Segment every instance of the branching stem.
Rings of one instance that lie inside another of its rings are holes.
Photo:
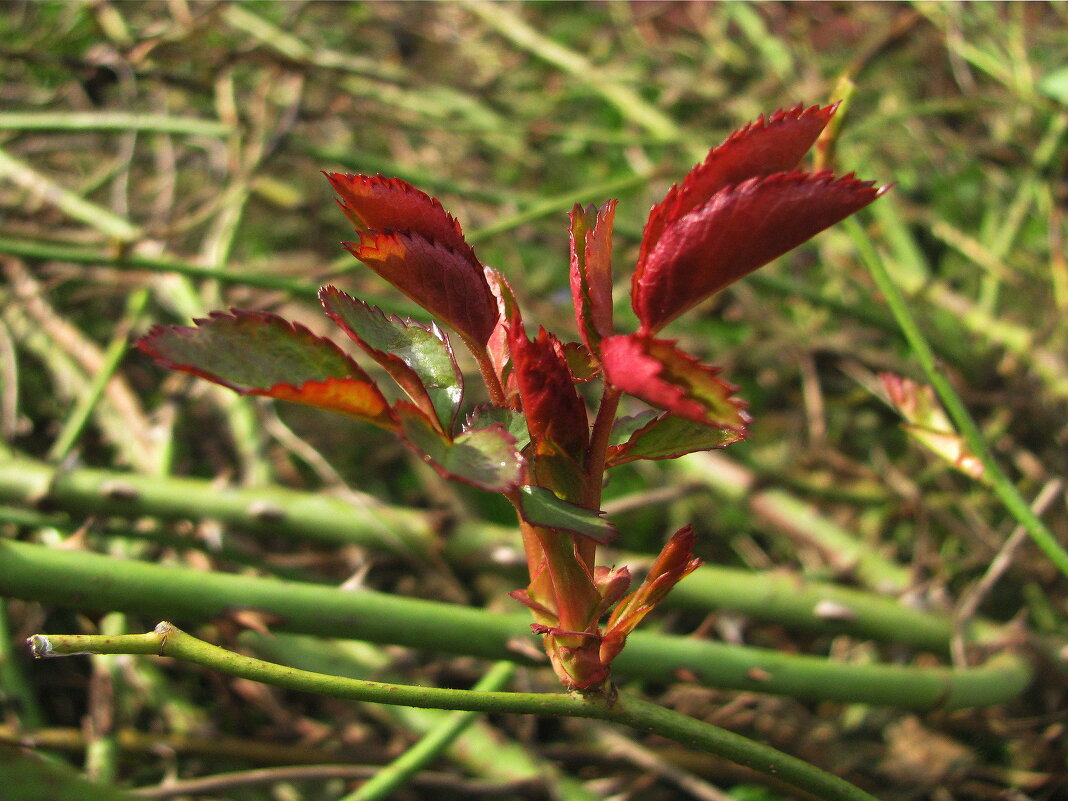
[[[612,704],[601,695],[493,692],[388,684],[320,674],[271,663],[231,652],[194,637],[163,621],[150,633],[135,635],[34,635],[29,641],[35,657],[52,657],[90,653],[160,655],[188,661],[229,675],[291,689],[365,702],[490,713],[506,713],[588,718],[614,722],[659,735],[730,760],[775,777],[829,801],[874,801],[874,797],[849,783],[796,758],[733,733],[629,695],[620,695]]]

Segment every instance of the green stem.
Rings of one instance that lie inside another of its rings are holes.
[[[533,646],[526,615],[494,615],[479,609],[378,593],[229,574],[212,573],[0,540],[0,594],[87,611],[117,611],[194,621],[224,618],[241,609],[261,611],[279,631],[372,641],[499,660],[527,661],[520,651]],[[674,681],[681,670],[712,686],[817,699],[858,702],[918,709],[954,708],[1001,703],[1016,697],[1029,684],[1032,674],[1028,663],[1011,652],[1002,653],[981,667],[964,669],[875,664],[848,664],[812,656],[802,656],[687,637],[635,632],[613,666],[619,675],[655,681]]]
[[[35,196],[41,197],[73,219],[77,220],[113,239],[123,242],[130,242],[139,238],[141,234],[139,229],[123,218],[104,208],[85,199],[56,183],[20,160],[10,155],[0,148],[0,177],[7,178]]]
[[[490,713],[528,714],[599,719],[626,725],[713,753],[779,779],[831,801],[874,801],[873,797],[845,781],[775,749],[635,697],[621,696],[612,704],[602,697],[571,694],[508,693],[388,684],[337,677],[294,669],[237,654],[197,639],[167,623],[160,623],[152,633],[137,635],[35,635],[29,639],[36,657],[50,657],[90,653],[154,654],[182,659],[229,675],[295,690],[365,702]]]
[[[469,711],[459,711],[453,713],[439,723],[413,746],[354,792],[344,797],[341,801],[376,801],[387,798],[443,752],[478,718],[478,713]],[[508,662],[497,662],[473,688],[474,692],[490,692],[499,691],[509,683],[515,674],[515,666]]]
[[[13,710],[21,728],[32,729],[43,726],[44,718],[31,684],[27,680],[18,661],[18,657],[12,647],[14,640],[8,623],[7,604],[0,598],[0,696],[4,697],[7,707]]]
[[[16,238],[0,237],[0,252],[38,261],[60,261],[78,264],[105,265],[115,268],[160,273],[172,273],[198,279],[213,280],[229,285],[241,285],[286,292],[294,296],[315,299],[319,291],[318,284],[304,283],[282,276],[243,270],[229,271],[165,257],[146,256],[132,253],[110,253],[79,247]],[[415,308],[410,304],[383,299],[375,301],[385,312],[410,316]]]
[[[233,132],[229,126],[214,120],[133,112],[109,111],[93,111],[89,112],[7,112],[0,115],[0,130],[43,131],[108,131],[125,133],[131,131],[215,137],[227,137]]]
[[[933,352],[904,299],[864,230],[856,220],[851,218],[846,223],[863,262],[870,272],[910,345],[917,360],[972,452],[980,461],[993,489],[1008,510],[1043,552],[1064,575],[1068,577],[1068,551],[1059,545],[1051,532],[1032,509],[996,461],[981,432],[960,397],[939,366]]]
[[[105,389],[127,352],[129,332],[136,323],[146,307],[150,294],[147,288],[142,288],[133,293],[127,301],[125,317],[105,351],[102,364],[87,390],[81,395],[48,454],[49,461],[61,462],[69,453],[81,435]]]
[[[276,487],[221,489],[205,479],[154,477],[85,468],[61,470],[27,458],[0,458],[0,500],[27,506],[42,505],[67,512],[73,517],[61,518],[9,508],[0,509],[0,518],[23,526],[60,525],[77,528],[85,515],[179,519],[214,519],[245,530],[334,543],[350,543],[406,557],[427,553],[434,544],[431,524],[422,512],[368,501],[361,505],[326,496]],[[945,653],[953,632],[949,617],[914,609],[892,599],[805,578],[785,571],[754,572],[704,564],[666,597],[664,606],[706,612],[713,609],[731,609],[753,617],[818,632],[853,635]],[[445,557],[453,564],[477,570],[499,562],[499,553],[516,542],[515,528],[463,521],[445,544]],[[720,462],[709,464],[695,456],[687,457],[676,464],[709,483],[710,488],[729,498],[745,492],[744,481],[730,483]],[[763,490],[753,496],[764,499],[753,508],[771,510],[781,491]],[[810,535],[817,543],[830,520],[805,518],[793,523],[812,523]],[[641,564],[652,557],[624,553],[619,556],[620,563]],[[874,581],[889,575],[866,562],[860,563]],[[243,565],[248,556],[219,552],[221,556]],[[781,507],[779,516],[784,516],[788,506]]]

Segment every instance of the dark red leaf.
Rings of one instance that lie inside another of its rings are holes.
[[[528,340],[521,324],[515,324],[511,332],[511,354],[529,431],[537,454],[565,454],[578,464],[582,463],[588,443],[588,420],[585,404],[575,389],[562,346],[556,337],[541,328],[535,341]]]
[[[718,377],[718,370],[699,364],[697,360],[675,347],[673,342],[634,335],[608,337],[602,344],[602,361],[606,380],[621,390],[684,418],[706,425],[730,430],[740,437],[744,435],[749,420],[744,403],[733,395],[736,388]]]
[[[612,252],[612,233],[616,200],[610,200],[598,209],[592,205],[585,209],[576,204],[570,214],[571,223],[570,234],[570,283],[578,328],[584,342],[591,351],[596,351],[599,341],[613,333],[612,282],[611,256]]]
[[[632,304],[644,334],[651,335],[692,306],[872,202],[884,191],[848,175],[837,179],[829,172],[815,174],[779,173],[722,189],[703,205],[669,222],[644,262],[644,269],[637,273],[632,288]]]
[[[522,326],[521,314],[515,294],[507,280],[497,271],[487,266],[485,274],[491,293],[497,302],[498,312],[498,319],[487,343],[486,348],[491,363],[504,392],[506,405],[510,408],[518,409],[520,405],[519,394],[511,353],[510,333],[513,328]]]
[[[479,347],[485,346],[498,319],[498,305],[490,290],[482,267],[465,252],[415,233],[387,231],[361,232],[360,244],[344,243],[353,255],[417,303]]]
[[[397,426],[385,399],[374,383],[359,366],[333,343],[313,334],[305,328],[268,313],[235,311],[230,314],[215,312],[207,319],[195,320],[196,327],[156,326],[137,343],[140,349],[167,367],[191,373],[245,394],[267,396],[314,406],[350,415],[391,429]]]
[[[689,172],[680,185],[673,185],[662,202],[653,207],[644,230],[635,281],[639,278],[648,256],[657,243],[666,226],[706,202],[718,191],[754,177],[793,170],[812,146],[833,115],[838,105],[805,108],[800,104],[788,110],[779,110],[767,119],[762,116],[752,123],[734,132],[720,145],[711,150],[704,161]]]
[[[338,205],[359,232],[378,231],[405,231],[439,243],[462,254],[471,262],[478,262],[465,240],[459,223],[441,206],[440,202],[398,178],[334,173],[324,173],[337,193]]]

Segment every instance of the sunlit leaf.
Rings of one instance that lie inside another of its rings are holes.
[[[528,340],[521,326],[515,326],[511,338],[511,351],[528,426],[536,452],[542,454],[564,453],[579,465],[584,459],[589,433],[585,403],[576,391],[561,343],[542,327],[536,339]]]
[[[644,229],[635,281],[639,279],[648,257],[668,225],[705,203],[720,190],[755,177],[790,171],[796,168],[833,116],[838,105],[805,108],[800,104],[790,109],[778,111],[766,119],[762,116],[752,123],[734,132],[720,145],[711,149],[703,162],[692,169],[680,184],[672,186],[663,200],[654,206]]]
[[[392,430],[396,425],[385,399],[374,383],[356,363],[332,342],[313,334],[304,327],[268,313],[235,311],[230,314],[215,312],[209,318],[194,321],[197,326],[156,326],[138,342],[138,347],[166,367],[191,373],[230,388],[242,394],[267,396],[343,413]]]
[[[463,394],[462,376],[447,338],[437,326],[425,327],[411,321],[385,315],[382,311],[350,296],[333,287],[325,287],[320,292],[320,299],[328,315],[345,330],[348,335],[392,376],[418,407],[436,416],[445,432],[451,431]]]
[[[973,453],[937,400],[933,388],[894,374],[885,372],[879,374],[888,401],[906,421],[903,425],[908,434],[925,448],[959,471],[977,480],[985,480],[984,464]]]
[[[386,231],[371,231],[361,234],[359,243],[345,243],[346,248],[357,258],[430,313],[479,346],[484,346],[498,320],[497,303],[490,291],[481,265],[470,257],[468,252],[453,249],[446,245],[417,233]]]
[[[442,433],[425,414],[415,406],[402,402],[396,408],[402,434],[413,450],[447,478],[456,479],[491,492],[505,492],[515,487],[521,479],[523,461],[516,447],[515,439],[501,426],[495,425],[485,428],[467,430],[453,439]]]
[[[689,453],[725,447],[740,440],[743,436],[737,429],[709,426],[670,414],[651,415],[625,419],[631,423],[643,423],[636,428],[632,428],[628,425],[618,431],[614,428],[613,437],[620,436],[621,441],[609,447],[607,456],[606,465],[610,467],[641,459],[653,460],[674,458]]]
[[[529,433],[524,415],[520,412],[513,409],[489,405],[482,405],[475,408],[469,416],[465,425],[465,429],[475,429],[502,426],[516,441],[516,448],[521,451],[530,441]]]
[[[441,206],[440,202],[401,179],[338,173],[324,173],[337,194],[338,205],[358,231],[405,231],[436,242],[463,255],[469,261],[478,262],[463,235],[461,227],[454,217]]]
[[[600,340],[613,334],[612,281],[612,233],[616,201],[610,200],[598,208],[591,205],[587,209],[577,204],[570,213],[570,284],[578,327],[584,343],[595,352]]]
[[[634,335],[609,337],[602,344],[602,359],[606,380],[620,389],[649,403],[695,423],[726,429],[739,439],[744,437],[749,420],[744,403],[734,396],[735,387],[718,377],[718,370],[700,364],[692,357],[676,348],[672,342]]]
[[[836,179],[829,171],[815,174],[781,173],[755,178],[720,190],[706,202],[679,218],[670,220],[645,259],[632,284],[632,305],[641,323],[642,332],[649,335],[712,294],[790,250],[875,200],[884,191],[848,175]]]
[[[611,541],[615,536],[615,526],[598,511],[592,511],[560,499],[550,490],[535,486],[522,486],[519,491],[520,513],[525,521],[533,525],[567,531],[588,537],[603,545]]]

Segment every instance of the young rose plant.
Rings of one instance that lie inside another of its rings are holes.
[[[749,418],[732,385],[658,333],[671,321],[709,296],[870,203],[884,191],[848,175],[798,171],[798,166],[837,108],[797,106],[737,130],[650,210],[631,281],[631,304],[639,323],[637,333],[618,333],[612,314],[612,230],[616,201],[570,211],[570,281],[580,341],[566,343],[540,326],[532,337],[508,281],[480,262],[457,222],[438,202],[400,179],[327,173],[342,211],[359,236],[345,248],[454,332],[477,360],[490,402],[461,417],[464,385],[449,336],[441,327],[400,319],[330,286],[319,293],[325,312],[366,356],[385,370],[397,385],[384,392],[343,348],[273,314],[233,310],[196,321],[196,327],[157,326],[137,344],[166,367],[183,370],[247,394],[266,396],[332,410],[390,430],[443,475],[507,497],[517,510],[531,582],[511,596],[529,608],[554,669],[565,687],[582,691],[601,690],[628,635],[677,582],[700,565],[692,553],[695,533],[687,526],[672,536],[640,585],[632,591],[629,570],[597,565],[597,547],[613,538],[614,528],[600,510],[605,470],[638,459],[663,459],[728,445],[745,438]],[[653,408],[632,417],[616,418],[622,393],[639,398]],[[592,419],[577,384],[600,379],[600,401]]]

